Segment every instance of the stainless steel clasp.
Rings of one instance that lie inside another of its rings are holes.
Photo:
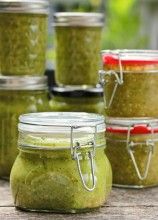
[[[131,128],[135,126],[136,125],[132,125],[128,127],[127,140],[127,150],[130,156],[133,163],[134,167],[139,179],[142,180],[146,179],[147,177],[150,165],[152,156],[154,151],[155,144],[153,140],[151,139],[149,139],[143,142],[137,142],[131,141]],[[141,145],[148,147],[147,158],[145,163],[145,167],[144,172],[141,173],[140,171],[140,167],[138,165],[138,161],[137,163],[136,158],[134,154],[135,150],[136,147]],[[146,126],[150,126],[151,130],[151,134],[153,134],[153,130],[151,126],[149,125]]]
[[[95,153],[96,142],[97,130],[97,125],[96,127],[95,125],[94,130],[95,128],[94,139],[89,141],[85,143],[81,143],[78,141],[74,141],[74,130],[80,128],[78,127],[71,127],[71,151],[72,159],[76,160],[77,164],[78,171],[81,179],[82,184],[86,190],[91,192],[92,191],[94,190],[96,186],[95,177],[94,161]],[[90,162],[90,166],[91,176],[92,182],[91,187],[87,186],[86,182],[83,175],[81,168],[81,161],[83,160],[83,156],[87,158]],[[83,146],[87,146],[87,149],[84,153],[82,149]]]
[[[113,70],[106,71],[104,70],[100,70],[99,73],[100,81],[101,85],[106,87],[106,85],[108,82],[106,79],[107,76],[111,77],[114,76],[114,81],[115,83],[111,93],[109,101],[107,101],[107,96],[105,90],[104,91],[104,100],[105,106],[106,108],[110,108],[110,107],[112,103],[117,89],[119,85],[122,85],[124,81],[123,80],[123,69],[121,59],[121,55],[122,54],[118,53],[119,61],[119,72],[117,72]]]

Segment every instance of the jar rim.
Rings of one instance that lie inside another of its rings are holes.
[[[98,114],[79,112],[41,112],[39,113],[34,113],[24,114],[19,117],[19,127],[18,125],[19,131],[38,132],[43,133],[52,132],[50,133],[62,132],[70,132],[72,128],[73,130],[74,128],[75,132],[80,132],[82,128],[92,130],[92,129],[97,132],[103,131],[104,130],[105,132],[105,127],[104,116]]]
[[[118,133],[127,134],[129,131],[130,133],[131,134],[147,134],[158,133],[158,118],[147,118],[149,117],[143,118],[114,118],[110,117],[105,119],[106,127],[106,132],[113,133]]]
[[[103,89],[102,87],[90,88],[80,88],[58,87],[53,87],[51,88],[51,92],[54,96],[73,98],[79,98],[83,97],[84,98],[88,97],[88,98],[92,97],[96,98],[97,97],[102,97],[103,95]]]
[[[49,1],[47,0],[1,0],[0,3],[0,13],[21,13],[44,14],[48,14]]]
[[[56,26],[80,26],[85,27],[102,27],[104,23],[104,14],[102,13],[96,13],[78,12],[58,12],[54,14],[54,21],[53,25]]]
[[[47,85],[47,77],[45,76],[0,76],[0,90],[33,90],[46,90],[48,86]]]
[[[108,65],[119,66],[121,61],[121,65],[126,66],[138,65],[142,66],[147,65],[151,65],[158,64],[158,50],[133,50],[125,49],[121,50],[117,49],[119,50],[102,50],[101,52],[103,65]]]

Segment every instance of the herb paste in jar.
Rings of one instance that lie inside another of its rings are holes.
[[[53,134],[49,132],[44,134],[40,133],[32,133],[20,132],[19,138],[20,152],[16,160],[11,173],[11,187],[15,205],[18,208],[31,211],[41,211],[67,213],[86,212],[97,208],[104,204],[108,196],[111,189],[111,185],[112,177],[110,164],[105,154],[105,145],[101,147],[96,147],[94,161],[95,188],[91,191],[86,190],[82,183],[77,166],[76,160],[72,158],[70,147],[70,139],[68,134],[60,133]],[[86,154],[89,150],[89,147],[83,144],[80,150],[80,157],[79,162],[84,180],[87,186],[91,186],[92,182],[92,178],[90,165],[90,161]],[[75,135],[80,143],[86,143],[92,136],[85,132],[81,134]],[[104,133],[100,133],[97,136],[96,144],[105,142],[105,138]],[[47,127],[44,128],[48,131]],[[18,127],[22,130],[22,127]]]
[[[0,45],[0,66],[1,64],[0,70],[3,75],[38,75],[44,74],[45,70],[47,38],[47,14],[38,14],[6,13],[0,13],[0,40],[1,44]]]
[[[18,134],[17,125],[19,116],[23,113],[48,111],[50,109],[49,107],[49,103],[47,99],[47,91],[43,88],[35,90],[37,85],[33,84],[34,90],[26,89],[18,89],[17,85],[15,85],[16,88],[12,89],[11,88],[13,85],[10,84],[6,85],[6,89],[2,88],[2,80],[4,83],[4,79],[0,79],[0,178],[4,178],[7,179],[9,178],[11,169],[14,162],[18,153],[17,146],[17,142]],[[12,80],[14,79],[9,79],[8,78],[9,82],[14,82],[13,84],[18,82],[18,79]],[[32,80],[27,77],[26,81],[30,82]],[[25,85],[21,83],[21,86],[23,87],[27,85]],[[7,89],[8,86],[8,91]]]
[[[58,13],[55,15],[56,43],[56,80],[59,85],[80,85],[95,86],[98,82],[99,58],[99,54],[101,47],[101,30],[103,25],[104,24],[100,22],[99,24],[94,20],[90,23],[87,23],[90,19],[101,19],[103,15],[99,14],[95,18],[95,14],[87,13]],[[60,23],[60,18],[67,19],[66,23]]]
[[[140,52],[138,51],[134,52],[128,51],[130,52],[120,52],[120,57],[122,53],[121,61],[122,65],[122,80],[121,82],[120,68],[118,63],[119,61],[118,55],[116,55],[116,60],[113,54],[108,55],[103,53],[103,59],[104,69],[107,74],[104,75],[104,90],[105,102],[106,114],[111,117],[157,117],[158,107],[157,102],[158,104],[158,58],[158,52],[151,51],[149,52],[145,51]],[[119,76],[119,84],[117,81]],[[129,56],[132,54],[132,57]]]

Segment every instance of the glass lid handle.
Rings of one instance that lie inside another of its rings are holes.
[[[106,108],[110,108],[110,107],[112,103],[117,90],[118,86],[123,84],[123,80],[119,77],[118,73],[112,70],[107,71],[101,70],[100,69],[99,74],[100,82],[102,86],[106,85],[107,82],[105,78],[107,77],[111,77],[114,76],[115,78],[115,84],[112,90],[112,93],[111,93],[109,101],[107,101],[107,98],[105,92],[104,93],[104,101]]]
[[[96,144],[97,126],[98,125],[94,126],[92,126],[95,130],[94,136],[94,140],[88,141],[87,143],[81,144],[78,142],[74,143],[73,131],[75,128],[76,127],[71,127],[71,151],[72,159],[76,160],[77,164],[77,167],[81,180],[83,186],[87,191],[92,192],[95,188],[96,187],[95,176],[94,169],[95,171],[94,164],[95,150]],[[80,160],[81,160],[83,159],[81,158],[86,156],[88,155],[88,160],[90,163],[90,168],[91,178],[92,182],[91,187],[87,186],[86,182],[85,182],[81,168],[81,165]],[[87,152],[85,152],[81,153],[81,150],[82,146],[86,146],[87,144],[88,148]],[[82,153],[83,155],[82,157]]]
[[[138,145],[138,143],[134,143],[132,141],[129,145],[128,143],[128,151],[132,160],[134,167],[138,176],[140,180],[145,180],[147,177],[151,161],[152,155],[153,155],[153,151],[154,143],[148,143],[144,145],[148,146],[148,152],[146,161],[145,166],[144,172],[142,175],[141,173],[137,163],[136,160],[135,155],[134,157],[133,147]]]
[[[118,59],[119,71],[117,72],[113,70],[106,71],[104,70],[100,70],[99,73],[100,82],[102,86],[106,86],[106,82],[107,82],[105,78],[108,76],[110,77],[114,76],[115,80],[115,84],[112,91],[109,101],[108,103],[107,98],[105,92],[104,93],[104,101],[106,108],[110,108],[111,105],[113,101],[116,91],[118,87],[118,85],[122,85],[124,83],[123,78],[123,70],[121,58],[121,54],[119,51],[118,55]]]
[[[153,140],[146,140],[146,142],[134,142],[130,140],[131,133],[132,129],[130,128],[135,128],[136,126],[134,125],[132,125],[128,127],[127,138],[127,150],[130,156],[134,166],[136,172],[139,179],[141,180],[145,180],[147,177],[151,161],[154,149],[154,147],[155,145]],[[134,147],[139,146],[139,145],[143,145],[147,147],[148,147],[147,157],[146,160],[144,168],[144,172],[145,173],[141,174],[140,169],[137,162],[133,151]],[[147,126],[151,128],[151,134],[154,135],[152,126],[149,125],[151,124],[147,124]]]
[[[95,189],[96,185],[95,182],[94,167],[94,156],[92,151],[89,151],[88,154],[88,156],[90,160],[91,178],[92,176],[92,184],[91,188],[86,185],[81,169],[80,161],[80,157],[81,153],[76,153],[76,156],[77,166],[81,180],[84,187],[87,191],[91,192]]]

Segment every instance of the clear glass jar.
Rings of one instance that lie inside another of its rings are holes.
[[[39,75],[44,74],[45,70],[46,57],[47,39],[47,28],[48,0],[29,0],[25,1],[21,0],[20,1],[14,0],[10,1],[2,0],[0,3],[0,66],[0,71],[2,75]]]
[[[11,174],[11,188],[15,206],[21,210],[35,211],[67,213],[85,212],[93,210],[101,206],[107,199],[107,197],[111,189],[111,166],[105,154],[105,130],[104,117],[96,114],[65,112],[63,113],[56,112],[50,113],[35,113],[23,115],[20,118],[19,129],[19,148],[20,152],[13,166]]]
[[[59,111],[59,112],[63,111],[70,112],[84,112],[95,113],[104,114],[104,109],[103,94],[103,90],[102,88],[84,89],[74,89],[59,87],[53,87],[51,90],[52,98],[51,96],[50,105],[52,111]]]
[[[103,24],[103,14],[97,13],[73,13],[68,12],[66,13],[56,13],[54,17],[55,22],[56,38],[56,79],[57,83],[61,86],[74,86],[78,85],[83,86],[95,86],[98,82],[98,74],[97,74],[99,67],[99,54],[101,47],[101,32]]]
[[[158,51],[146,50],[114,50],[102,51],[103,70],[100,71],[100,80],[103,85],[104,89],[104,96],[105,102],[106,114],[111,117],[157,117],[158,107],[158,58]]]
[[[18,130],[16,129],[18,121],[18,117],[23,113],[35,112],[42,111],[49,111],[49,104],[47,96],[47,81],[45,77],[7,77],[3,76],[5,77],[0,77],[0,178],[9,179],[11,168],[16,157],[18,153],[17,144]]]
[[[107,127],[106,130],[106,136],[107,144],[106,153],[111,163],[113,172],[113,182],[114,186],[122,187],[137,188],[141,188],[154,186],[158,185],[158,149],[158,119],[146,118],[131,118],[127,119],[123,118],[110,118],[106,120]]]

